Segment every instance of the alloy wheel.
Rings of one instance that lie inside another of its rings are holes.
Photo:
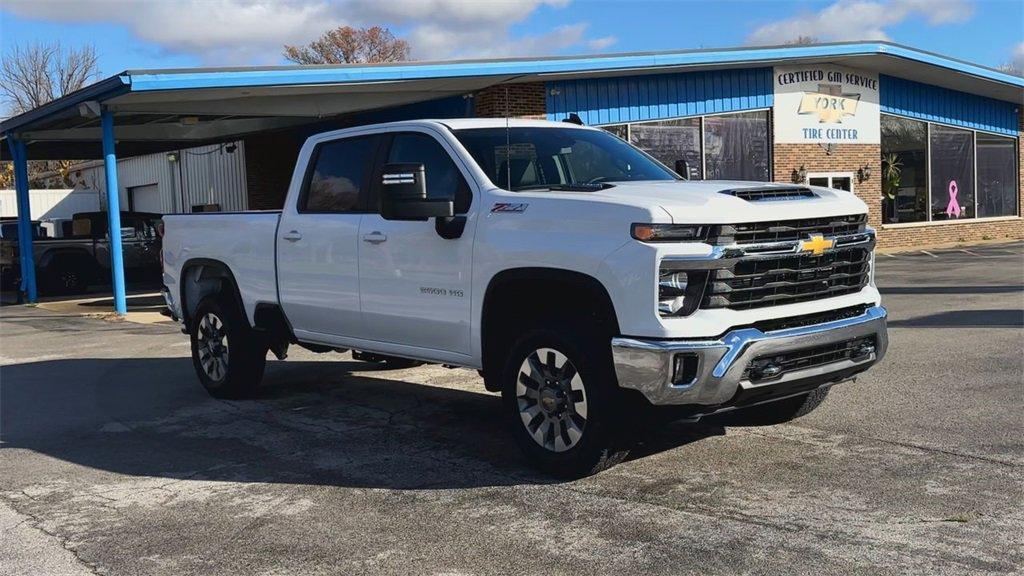
[[[582,379],[575,365],[563,354],[551,348],[540,348],[527,356],[520,367],[516,387],[517,404],[523,425],[536,443],[549,450],[556,452],[563,452],[576,446],[582,437],[587,423],[587,396]]]
[[[215,314],[211,312],[204,315],[200,321],[197,334],[197,344],[200,363],[204,371],[209,378],[218,382],[224,379],[227,372],[229,356],[228,337],[221,319]]]

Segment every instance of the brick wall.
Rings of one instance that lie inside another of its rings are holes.
[[[495,86],[488,88],[476,93],[474,106],[477,117],[486,118],[505,117],[507,113],[511,117],[542,119],[546,119],[546,96],[544,83],[521,83]],[[508,103],[506,106],[506,89],[508,96]]]
[[[282,209],[297,158],[305,137],[294,133],[282,132],[248,135],[244,141],[248,204],[249,210],[273,210]]]
[[[1007,220],[983,221],[967,220],[953,224],[941,223],[892,226],[883,226],[881,218],[881,157],[879,145],[857,144],[836,145],[831,154],[816,144],[776,144],[774,148],[773,179],[779,182],[793,182],[792,171],[803,165],[808,172],[852,172],[855,176],[853,183],[855,194],[869,206],[869,224],[877,229],[879,248],[896,248],[1001,239],[1024,239],[1024,220],[1018,218]],[[1024,190],[1024,154],[1018,141],[1019,166],[1020,170],[1018,190]],[[856,182],[856,171],[864,165],[871,166],[871,178],[864,182]],[[1023,194],[1019,194],[1020,210],[1018,214],[1024,213]],[[1024,134],[1024,111],[1020,117],[1021,133]]]

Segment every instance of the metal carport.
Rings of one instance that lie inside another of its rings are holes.
[[[8,145],[0,147],[0,159],[14,161],[18,204],[22,288],[31,303],[37,301],[31,242],[27,160],[104,158],[107,181],[107,200],[111,241],[113,287],[116,313],[127,312],[120,244],[120,211],[117,181],[117,155],[131,156],[232,140],[244,135],[308,125],[349,114],[469,94],[500,84],[608,76],[620,76],[809,62],[831,62],[855,67],[863,66],[955,90],[982,91],[991,97],[1017,101],[1024,80],[981,66],[882,41],[816,45],[546,58],[380,64],[126,71],[0,123],[0,131]]]

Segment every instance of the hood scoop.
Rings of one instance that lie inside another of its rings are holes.
[[[721,190],[720,193],[733,196],[751,202],[774,201],[784,201],[808,199],[818,197],[811,189],[805,187],[795,186],[788,187],[784,186],[765,186],[763,187],[751,187]]]

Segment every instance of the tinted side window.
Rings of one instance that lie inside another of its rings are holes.
[[[333,141],[319,145],[315,153],[315,164],[299,207],[300,211],[317,212],[349,212],[358,210],[360,194],[372,166],[377,141],[375,137],[362,137]]]
[[[427,135],[418,133],[403,133],[394,136],[386,163],[421,163],[425,166],[427,194],[429,198],[441,198],[450,197],[455,199],[454,206],[456,214],[467,212],[471,202],[471,193],[455,163],[445,149],[433,138]]]

